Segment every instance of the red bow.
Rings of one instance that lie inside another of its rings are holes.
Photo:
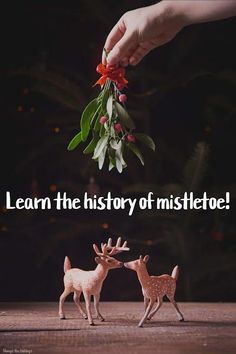
[[[101,63],[97,66],[96,70],[98,73],[102,75],[99,79],[95,84],[95,85],[99,84],[102,88],[105,83],[107,79],[109,79],[114,82],[119,87],[117,88],[121,90],[126,86],[127,86],[128,81],[126,80],[124,76],[125,74],[125,69],[122,67],[116,68],[112,66],[108,67],[106,67]]]

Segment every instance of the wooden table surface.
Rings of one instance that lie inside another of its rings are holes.
[[[143,304],[132,302],[117,302],[101,303],[101,311],[107,321],[102,323],[95,319],[96,327],[89,326],[86,320],[81,319],[73,303],[69,301],[65,303],[66,320],[59,320],[57,316],[57,303],[40,303],[0,303],[0,353],[24,353],[31,354],[43,353],[94,354],[106,353],[113,354],[147,354],[151,353],[172,354],[219,354],[236,353],[236,304],[212,303],[180,303],[179,305],[185,317],[186,322],[178,322],[175,312],[170,303],[165,303],[152,321],[142,328],[138,328],[137,324],[143,312]]]

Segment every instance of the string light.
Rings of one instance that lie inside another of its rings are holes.
[[[51,184],[49,188],[51,192],[56,192],[57,190],[57,185],[53,184],[52,185]]]
[[[27,88],[26,87],[23,91],[24,96],[25,95],[28,95],[29,93],[29,89]]]
[[[149,245],[153,245],[153,241],[152,240],[148,240],[144,243],[146,243],[146,245],[151,246]]]
[[[19,112],[22,112],[23,110],[23,108],[20,104],[17,108],[18,113]]]
[[[55,133],[59,133],[60,132],[60,128],[59,127],[56,127],[52,128],[52,131]]]
[[[1,231],[5,231],[3,232],[7,231],[7,227],[6,226],[2,226],[1,229]]]
[[[108,229],[109,228],[109,224],[107,223],[103,223],[102,226],[103,229]]]
[[[35,107],[31,107],[30,110],[31,113],[35,112]]]

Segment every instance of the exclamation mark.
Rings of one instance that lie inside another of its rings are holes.
[[[229,204],[225,206],[227,207],[224,208],[229,209],[230,209],[230,204],[229,206],[230,202],[230,193],[228,192],[226,192],[226,199],[225,197],[226,204]]]

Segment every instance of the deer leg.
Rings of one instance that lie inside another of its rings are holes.
[[[72,290],[68,289],[65,288],[63,293],[61,295],[59,301],[59,318],[61,319],[65,319],[65,315],[63,310],[64,302],[66,298],[71,292],[71,291]]]
[[[144,298],[144,308],[146,312],[146,310],[148,306],[149,300],[145,295]]]
[[[162,297],[158,297],[158,301],[157,306],[153,309],[155,310],[151,311],[147,319],[150,320],[151,320],[151,319],[160,308],[161,307],[163,303],[163,299]]]
[[[146,320],[155,302],[155,300],[154,299],[150,299],[149,303],[146,309],[145,313],[138,326],[141,327],[143,326],[143,324]]]
[[[75,304],[83,318],[86,319],[88,318],[86,313],[84,311],[82,307],[80,302],[80,298],[81,292],[74,292],[74,294],[73,299]]]
[[[101,314],[99,310],[99,306],[100,294],[96,294],[95,296],[94,294],[94,305],[95,311],[97,318],[101,320],[102,321],[104,321],[105,320]]]
[[[91,313],[91,295],[87,293],[84,293],[84,297],[86,305],[86,309],[89,323],[90,325],[94,325],[94,324]]]
[[[170,296],[167,296],[170,302],[172,303],[176,310],[179,321],[184,321],[184,319],[183,315],[179,309],[177,304],[175,300],[174,301],[174,297]]]

